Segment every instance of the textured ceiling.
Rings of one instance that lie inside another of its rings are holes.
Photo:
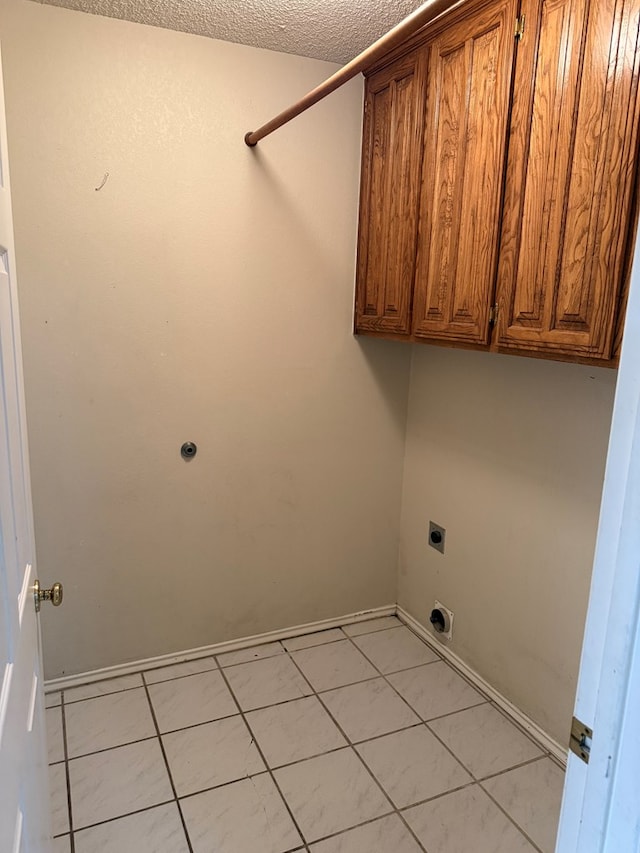
[[[44,0],[52,5],[166,28],[254,46],[342,63],[347,62],[421,4],[421,0]]]

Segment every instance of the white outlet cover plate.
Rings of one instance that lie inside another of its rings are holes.
[[[454,616],[454,613],[451,611],[440,602],[437,599],[434,604],[434,609],[440,609],[448,615],[449,619],[449,630],[446,632],[437,632],[434,628],[434,633],[436,637],[443,639],[452,640],[452,632]]]

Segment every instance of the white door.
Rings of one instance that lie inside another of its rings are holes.
[[[632,272],[631,287],[614,409],[597,541],[575,710],[575,717],[593,731],[588,765],[570,752],[556,853],[638,853],[640,849],[640,427],[640,237],[638,233]]]
[[[6,853],[42,853],[49,850],[50,829],[44,725],[44,701],[40,647],[39,624],[34,601],[35,559],[17,300],[4,100],[0,73],[0,851]]]

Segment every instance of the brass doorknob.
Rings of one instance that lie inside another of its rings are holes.
[[[39,581],[37,579],[34,584],[34,596],[36,613],[40,611],[41,603],[43,601],[49,601],[56,607],[60,605],[63,600],[63,587],[61,583],[57,582],[49,589],[42,589]]]

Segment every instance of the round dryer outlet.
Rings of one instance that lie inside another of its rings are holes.
[[[452,638],[453,612],[436,600],[430,615],[430,621],[436,634],[441,638],[449,640]]]

